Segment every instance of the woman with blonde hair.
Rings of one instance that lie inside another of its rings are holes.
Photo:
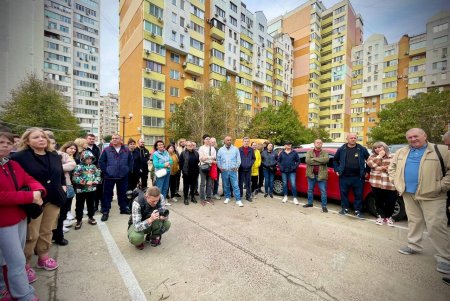
[[[389,180],[388,172],[387,171],[393,157],[389,152],[388,146],[383,142],[374,142],[372,149],[372,155],[368,158],[366,163],[371,169],[369,181],[372,187],[372,192],[374,196],[377,213],[378,217],[376,221],[376,225],[382,225],[386,222],[388,226],[394,226],[394,220],[391,218],[394,211],[396,200],[398,195],[393,184]]]
[[[41,215],[35,219],[31,220],[28,225],[27,238],[25,248],[26,268],[28,279],[31,283],[36,280],[36,276],[35,272],[30,265],[31,258],[33,254],[37,254],[38,258],[37,267],[47,270],[53,270],[59,267],[55,259],[49,257],[49,251],[51,246],[52,232],[59,214],[60,208],[66,202],[66,182],[63,170],[61,158],[50,146],[50,140],[47,134],[40,128],[35,127],[27,129],[21,138],[20,145],[20,151],[14,154],[11,159],[19,163],[26,172],[44,186],[47,192],[46,196],[43,199],[43,211]]]

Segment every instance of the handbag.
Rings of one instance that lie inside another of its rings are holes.
[[[204,163],[200,165],[200,171],[206,174],[209,174],[211,167],[208,163]],[[211,157],[211,146],[209,149],[209,154]]]
[[[32,204],[23,204],[18,206],[23,209],[27,215],[28,221],[28,223],[30,219],[35,219],[39,217],[42,214],[43,210],[42,206],[40,206],[34,203],[30,203]],[[10,164],[7,164],[11,174],[16,190],[17,191],[31,191],[30,187],[28,186],[23,186],[19,189],[16,177],[14,172]]]
[[[163,177],[167,175],[167,169],[165,168],[164,168],[157,170],[155,173],[156,177],[159,178]]]
[[[67,185],[67,189],[66,194],[67,199],[70,199],[74,197],[75,195],[75,191],[73,186],[71,185]]]
[[[209,173],[209,177],[210,176],[212,180],[216,181],[218,178],[218,172],[217,165],[214,163],[212,163]]]

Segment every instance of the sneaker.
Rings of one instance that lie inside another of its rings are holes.
[[[437,271],[438,271],[445,274],[450,274],[450,263],[445,262],[441,261],[442,262],[438,262],[437,267]]]
[[[29,264],[26,264],[25,268],[28,280],[28,281],[30,284],[36,281],[37,279],[36,272],[31,268]]]
[[[393,221],[392,217],[388,218],[387,219],[387,225],[393,227],[394,225],[394,219]]]
[[[171,206],[172,204],[168,202],[166,202],[165,205],[167,206]]]
[[[380,216],[379,215],[375,223],[378,225],[383,225],[383,223],[384,219]]]
[[[244,206],[242,202],[243,201],[238,200],[240,201],[236,201],[236,203],[239,207],[243,207]]]
[[[231,199],[227,198],[224,200],[224,204],[228,204],[230,200]]]
[[[364,219],[364,216],[360,211],[356,210],[355,212],[355,216],[359,219]]]
[[[135,246],[135,248],[140,249],[138,250],[143,250],[145,246],[144,247],[144,243],[142,243],[140,244]]]
[[[189,200],[188,199],[184,199],[184,203],[185,205],[189,205]]]
[[[217,194],[216,194],[212,197],[216,200],[220,200],[222,198]]]
[[[92,225],[96,225],[97,223],[95,219],[93,218],[89,218],[88,221],[89,224]]]
[[[62,228],[63,233],[66,233],[70,231],[70,229],[64,226]]]
[[[270,198],[273,198],[273,194],[271,193],[269,194]]]
[[[43,258],[38,260],[37,265],[38,268],[40,268],[50,271],[54,270],[58,268],[58,264],[56,260],[47,256]]]
[[[264,195],[264,198],[267,198],[268,194],[266,192]]]
[[[70,220],[69,221],[76,219],[75,218],[70,211],[67,213],[67,214],[66,220]]]
[[[308,208],[313,207],[313,204],[304,204],[303,206],[304,208]]]
[[[444,283],[445,284],[450,285],[450,278],[446,277],[443,277],[442,279]]]
[[[287,201],[287,196],[284,196],[283,200],[282,198],[282,203],[286,203]]]
[[[157,238],[152,238],[150,242],[151,246],[156,247],[161,244],[161,239],[156,237]]]
[[[324,213],[328,213],[328,211],[327,207],[322,207],[322,212]]]
[[[177,194],[176,192],[174,196],[177,197],[181,198],[181,196],[177,191]]]
[[[414,250],[407,246],[401,248],[397,251],[400,252],[401,254],[408,255],[412,255],[420,252]]]
[[[69,220],[67,219],[63,221],[63,226],[69,228],[70,226],[71,228],[73,224],[72,220]]]
[[[344,215],[348,214],[348,209],[344,209],[344,208],[340,211],[339,212],[340,215]]]
[[[172,199],[173,202],[178,202],[178,198],[177,200],[174,196]]]
[[[82,225],[82,221],[78,221],[75,226],[74,229],[77,230],[81,229]]]
[[[293,202],[295,205],[299,205],[299,203],[296,197],[295,199],[294,197]]]
[[[109,216],[109,214],[107,213],[103,213],[101,219],[102,222],[104,222],[108,220]]]
[[[191,202],[193,203],[197,203],[197,201],[194,196],[192,199],[191,197]]]

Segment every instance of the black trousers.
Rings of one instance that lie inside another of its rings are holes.
[[[177,193],[178,192],[177,187],[178,182],[179,174],[174,174],[176,175],[170,175],[169,182],[169,192],[167,195],[168,198],[172,198],[175,197],[175,193]]]
[[[148,178],[149,171],[148,168],[147,169],[143,169],[142,174],[141,172],[140,177],[142,188],[142,189],[147,188]]]
[[[242,171],[240,170],[238,175],[239,177],[238,182],[239,180],[239,186],[241,197],[243,198],[243,185],[245,182],[246,190],[246,196],[245,194],[246,199],[249,199],[251,195],[251,170],[247,171]]]
[[[259,176],[251,176],[251,192],[254,193],[258,188],[259,190],[259,184],[258,179],[259,181]]]
[[[393,213],[395,208],[395,204],[398,196],[397,191],[393,190],[379,189],[381,188],[372,187],[372,191],[374,195],[377,214],[383,218],[387,218],[391,217]]]
[[[87,192],[77,193],[76,196],[76,207],[75,211],[76,215],[76,219],[78,222],[82,220],[83,216],[83,211],[85,203],[86,203],[88,212],[88,216],[89,218],[93,218],[95,212],[94,209],[94,204],[96,195],[96,191],[90,191],[92,192]]]
[[[66,199],[66,201],[62,207],[61,205],[59,216],[57,222],[57,228],[53,230],[53,238],[51,238],[57,242],[58,242],[64,239],[63,227],[63,223],[66,218],[67,218],[67,214],[70,210],[71,209],[72,201],[73,198],[69,198],[71,199]]]
[[[258,188],[260,191],[261,193],[261,188],[263,187],[264,183],[264,175],[262,163],[259,168],[259,173],[258,178],[259,176],[258,183]]]
[[[194,194],[197,189],[198,177],[199,174],[183,174],[183,193],[184,199],[187,199],[190,192],[191,199],[192,198],[193,198],[195,194]]]
[[[127,190],[134,190],[137,186],[138,183],[140,179],[140,174],[139,172],[135,173],[131,173],[131,171],[128,175],[128,181]]]

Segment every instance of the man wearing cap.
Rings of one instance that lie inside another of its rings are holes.
[[[290,181],[293,198],[293,203],[296,205],[300,204],[297,199],[296,180],[296,171],[298,166],[300,162],[300,159],[296,151],[292,149],[292,141],[286,141],[284,150],[280,152],[278,159],[278,163],[280,170],[282,174],[283,190],[284,197],[282,200],[283,203],[286,203],[288,199],[287,197],[288,193],[288,180]]]

